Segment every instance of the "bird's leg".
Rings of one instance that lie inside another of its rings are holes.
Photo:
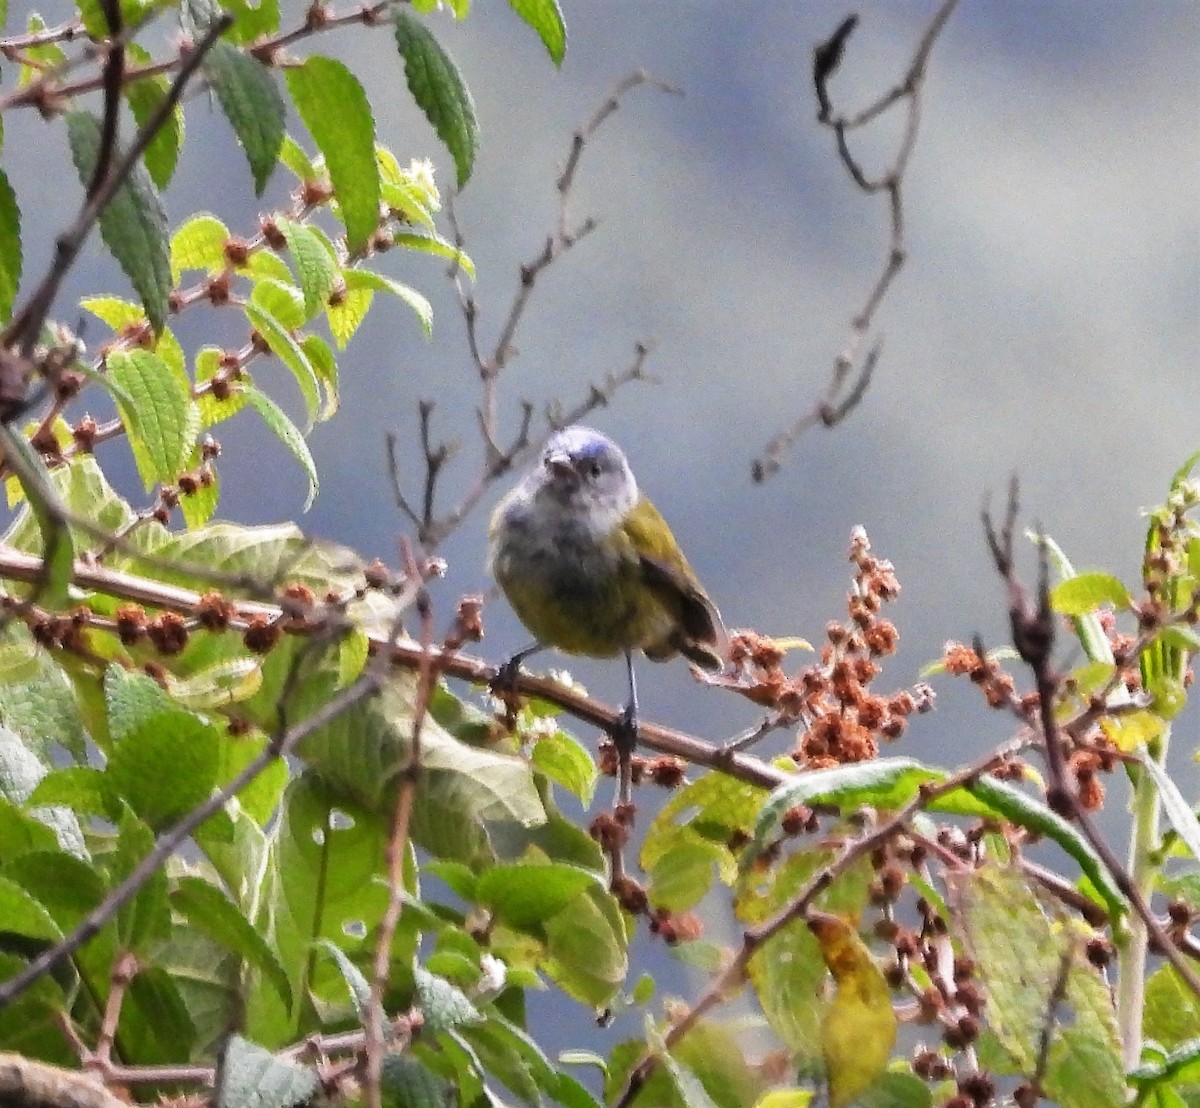
[[[630,698],[622,710],[612,730],[612,736],[618,757],[618,805],[629,805],[632,800],[631,788],[632,756],[637,744],[638,734],[638,710],[636,682],[631,651],[626,649],[625,654],[629,684]]]
[[[523,660],[543,649],[543,644],[535,642],[516,653],[498,668],[489,685],[490,691],[505,703],[505,725],[510,730],[515,727],[519,701],[517,697],[517,687],[520,674],[520,667]]]
[[[488,685],[492,690],[499,693],[515,693],[517,685],[521,663],[527,658],[545,649],[545,644],[534,642],[517,652],[498,668],[496,674]]]

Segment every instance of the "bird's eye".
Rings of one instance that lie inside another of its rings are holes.
[[[599,462],[592,462],[589,468],[590,475],[594,478],[598,478],[601,474],[602,468]]]

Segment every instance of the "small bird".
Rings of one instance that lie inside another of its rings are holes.
[[[681,654],[705,669],[720,670],[727,647],[727,633],[719,613],[684,556],[663,517],[639,489],[624,453],[614,442],[594,429],[576,425],[557,432],[544,448],[538,463],[499,504],[491,520],[488,568],[536,643],[514,655],[502,669],[496,683],[512,682],[522,659],[549,646],[574,654],[603,658],[625,653],[631,695],[613,736],[625,770],[637,736],[637,696],[632,654],[637,649],[656,662]]]

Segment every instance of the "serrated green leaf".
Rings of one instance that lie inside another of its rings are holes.
[[[574,737],[563,731],[558,731],[551,735],[539,738],[533,747],[529,760],[534,768],[571,792],[586,806],[591,804],[599,774],[591,753]]]
[[[307,226],[290,219],[278,219],[277,225],[286,238],[291,261],[304,297],[305,320],[311,319],[325,307],[337,276],[336,263],[320,237],[312,232]]]
[[[204,60],[203,69],[222,109],[246,154],[254,179],[256,195],[261,195],[276,164],[284,136],[285,104],[275,83],[272,71],[254,58],[227,42],[217,41]]]
[[[262,417],[267,426],[280,440],[301,464],[309,481],[309,491],[302,510],[307,512],[319,490],[319,485],[315,464],[304,437],[287,416],[271,399],[255,387],[247,384],[242,390],[246,400]]]
[[[181,105],[176,104],[148,144],[143,155],[143,160],[151,178],[160,190],[167,187],[175,171],[184,137],[184,117]],[[171,84],[165,76],[155,76],[125,84],[122,92],[128,103],[138,127],[144,126],[159,107]],[[151,61],[150,54],[135,43],[127,43],[126,48],[128,60],[139,65]]]
[[[454,62],[420,20],[401,10],[393,13],[397,46],[403,59],[408,86],[415,99],[455,161],[458,187],[463,188],[471,174],[478,144],[478,125],[472,98]]]
[[[114,788],[146,823],[156,830],[168,826],[209,797],[215,784],[219,760],[218,737],[216,729],[187,712],[162,713],[134,729],[117,743],[109,758],[106,773]]]
[[[568,994],[582,1003],[598,1006],[606,1004],[616,995],[628,971],[628,939],[620,907],[610,892],[591,886],[545,923],[546,955],[543,965],[545,972]]]
[[[827,803],[850,809],[866,804],[885,809],[897,808],[911,799],[921,784],[944,779],[945,773],[909,758],[897,757],[824,769],[799,775],[773,790],[758,816],[753,833],[753,841],[747,848],[744,864],[756,857],[777,832],[784,815],[795,806],[816,803]]]
[[[291,281],[282,281],[269,277],[261,277],[254,280],[250,302],[268,315],[282,328],[287,332],[295,331],[302,326],[306,318],[306,312],[303,294]]]
[[[482,1022],[483,1017],[477,1008],[461,990],[446,980],[430,973],[418,964],[413,966],[414,983],[425,1020],[425,1026],[434,1032],[447,1031],[463,1025]]]
[[[1102,573],[1084,573],[1060,582],[1051,591],[1051,606],[1058,613],[1073,617],[1085,615],[1103,604],[1111,604],[1119,610],[1126,610],[1133,601],[1126,587],[1114,576]]]
[[[555,65],[561,67],[566,47],[566,27],[557,0],[509,0],[510,6],[537,34],[543,43]]]
[[[427,336],[432,331],[432,309],[430,303],[424,296],[402,283],[375,272],[356,268],[344,270],[343,276],[347,289],[352,292],[361,290],[384,291],[393,294],[410,307],[417,315]]]
[[[317,1079],[311,1071],[287,1059],[278,1057],[238,1035],[231,1035],[226,1045],[220,1070],[220,1083],[217,1093],[218,1108],[287,1108],[307,1102],[318,1090]]]
[[[404,248],[437,256],[451,261],[471,279],[475,280],[476,272],[474,262],[467,254],[439,236],[406,232],[398,232],[393,235],[393,244]]]
[[[359,289],[352,291],[336,292],[327,307],[326,314],[330,330],[339,349],[344,349],[364,319],[375,295],[370,289]]]
[[[22,270],[22,253],[20,213],[15,194],[6,176],[0,169],[0,320],[6,321],[10,318]]]
[[[324,390],[325,400],[318,418],[321,421],[329,420],[339,408],[339,379],[337,363],[328,345],[320,336],[313,334],[305,334],[299,344]]]
[[[141,478],[148,492],[159,482],[171,483],[176,480],[188,456],[199,428],[199,412],[191,396],[190,386],[185,373],[177,371],[156,355],[143,350],[113,352],[107,359],[108,373],[133,402],[132,406],[118,403]]]
[[[312,55],[302,65],[287,68],[286,79],[294,104],[322,154],[347,231],[348,246],[352,253],[360,252],[369,242],[379,222],[380,180],[375,158],[375,126],[370,104],[360,83],[344,64],[332,58]]]
[[[384,1104],[391,1108],[445,1108],[457,1100],[457,1091],[448,1081],[432,1072],[416,1058],[410,1055],[393,1052],[386,1055],[383,1060],[380,1081]]]
[[[171,895],[172,907],[190,921],[192,925],[225,949],[231,951],[257,969],[278,993],[284,1004],[291,1006],[292,994],[287,975],[267,941],[231,900],[215,886],[200,878],[184,876],[178,879]]]
[[[185,271],[192,270],[202,270],[211,276],[221,273],[227,265],[225,247],[230,238],[229,230],[220,219],[207,213],[200,213],[187,220],[171,237],[170,256],[172,279],[178,283]]]
[[[168,308],[168,296],[171,288],[167,218],[160,199],[146,167],[138,162],[99,216],[101,237],[137,292],[156,333],[162,331]],[[78,110],[68,113],[66,120],[73,161],[84,186],[89,183],[98,156],[101,137],[101,123],[90,113]]]
[[[310,429],[320,409],[321,398],[317,377],[304,352],[284,323],[253,299],[243,306],[249,322],[266,343],[273,354],[279,358],[292,374],[304,399]],[[303,308],[297,304],[298,311],[302,314]],[[248,397],[254,389],[246,389]],[[281,287],[264,285],[264,288]]]
[[[319,173],[313,162],[302,149],[290,136],[285,135],[279,154],[280,161],[294,174],[302,181],[312,181],[318,179]]]
[[[1048,1096],[1066,1108],[1114,1108],[1128,1102],[1113,1009],[1108,990],[1082,953],[1082,944],[1070,928],[1050,918],[1019,871],[992,866],[946,873],[949,899],[963,944],[977,967],[977,976],[988,996],[988,1026],[1021,1071],[1030,1073],[1037,1064],[1049,1023],[1049,1048],[1043,1086]],[[1066,965],[1066,988],[1058,1003],[1052,998]]]
[[[648,893],[652,905],[674,911],[684,911],[695,907],[712,888],[715,868],[721,860],[722,848],[714,844],[684,840],[677,843],[660,855],[650,873],[651,881]]]

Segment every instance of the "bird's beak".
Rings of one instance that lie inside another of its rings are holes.
[[[574,480],[577,476],[571,455],[565,452],[557,452],[546,456],[546,465],[551,474],[558,479],[567,480]]]

